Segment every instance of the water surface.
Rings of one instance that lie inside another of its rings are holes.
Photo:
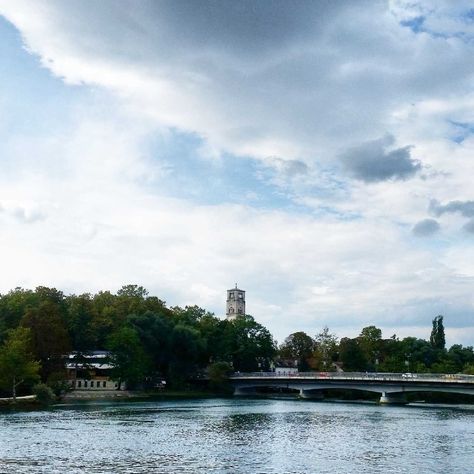
[[[0,473],[7,473],[233,473],[474,473],[474,407],[400,407],[359,404],[266,399],[207,399],[201,400],[138,402],[109,402],[57,406],[47,411],[21,412],[0,412]]]

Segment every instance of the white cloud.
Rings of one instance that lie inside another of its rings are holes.
[[[199,133],[218,149],[263,158],[274,155],[286,158],[313,157],[323,161],[341,149],[390,132],[390,118],[393,107],[442,95],[456,87],[457,93],[468,90],[474,68],[468,60],[470,49],[460,40],[445,41],[413,34],[409,29],[400,27],[396,17],[381,3],[368,3],[365,8],[348,3],[326,4],[308,2],[295,9],[288,9],[286,4],[279,2],[245,9],[215,4],[209,13],[205,4],[183,3],[179,9],[169,2],[77,2],[44,1],[32,2],[21,0],[14,3],[1,1],[0,9],[21,31],[29,48],[40,56],[45,67],[70,83],[99,85],[114,91],[139,114],[146,114],[163,124]],[[377,16],[377,28],[372,22]]]
[[[258,3],[253,10],[216,7],[211,12],[204,2],[23,1],[0,1],[0,10],[20,31],[29,50],[39,56],[43,66],[69,84],[94,88],[99,99],[73,111],[76,119],[64,131],[53,130],[46,136],[13,135],[2,146],[2,159],[11,165],[1,177],[0,258],[8,270],[0,275],[0,288],[51,284],[75,292],[117,287],[130,281],[142,284],[172,304],[199,304],[223,314],[225,289],[237,280],[248,293],[248,310],[273,330],[279,339],[300,328],[314,333],[327,323],[341,334],[372,323],[390,329],[430,326],[431,318],[446,308],[446,325],[469,327],[474,304],[470,297],[473,277],[457,240],[462,224],[455,215],[443,214],[439,219],[445,240],[413,239],[412,226],[429,217],[428,202],[469,201],[471,196],[473,140],[468,136],[459,144],[449,141],[454,127],[448,120],[472,121],[472,46],[459,37],[442,38],[401,26],[400,22],[429,12],[423,5],[421,13],[402,2],[354,4],[350,2],[308,2],[289,10],[286,2]],[[144,145],[153,133],[171,133],[172,128],[198,135],[203,141],[196,154],[216,157],[224,151],[261,160],[262,177],[306,209],[296,214],[227,203],[211,206],[168,197],[161,190],[169,177],[166,165],[148,154]],[[424,168],[407,181],[363,183],[346,180],[338,156],[388,134],[395,136],[392,146],[408,164],[421,162]],[[432,29],[453,30],[452,16],[443,24],[443,10],[426,20]],[[277,176],[264,171],[270,166]]]

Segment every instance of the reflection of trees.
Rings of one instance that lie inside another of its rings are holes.
[[[263,413],[247,413],[243,414],[235,414],[229,415],[222,419],[219,428],[228,434],[237,435],[243,435],[242,439],[246,439],[246,433],[262,430],[269,426],[274,420],[274,415]]]

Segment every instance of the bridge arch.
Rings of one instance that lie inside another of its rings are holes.
[[[380,403],[402,403],[406,401],[405,395],[409,393],[428,393],[432,392],[474,395],[474,378],[470,380],[469,376],[461,376],[453,381],[451,377],[432,375],[428,379],[423,373],[419,376],[413,376],[407,381],[405,374],[350,374],[318,375],[312,376],[306,373],[283,377],[270,373],[268,374],[240,374],[235,377],[231,377],[231,382],[234,386],[236,395],[248,395],[254,393],[259,389],[266,388],[281,389],[299,391],[301,398],[321,398],[322,391],[330,389],[353,390],[381,394]]]

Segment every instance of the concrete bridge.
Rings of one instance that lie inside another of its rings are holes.
[[[254,394],[260,388],[291,389],[299,391],[301,398],[323,399],[323,389],[348,389],[380,393],[380,403],[395,403],[400,404],[407,403],[405,395],[409,392],[441,392],[474,395],[474,375],[452,374],[370,373],[325,372],[278,373],[272,372],[256,372],[254,373],[235,373],[230,376],[230,382],[234,387],[234,395],[247,395]]]

